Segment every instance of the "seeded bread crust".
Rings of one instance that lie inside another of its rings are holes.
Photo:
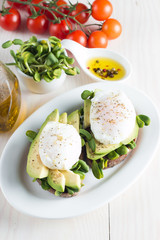
[[[68,193],[65,193],[65,192],[61,194],[60,197],[68,198],[71,197],[75,196],[80,192],[76,192],[72,195]],[[51,187],[48,191],[53,194],[55,194],[55,190],[52,188]],[[37,181],[41,186],[42,182],[40,179],[37,179]]]

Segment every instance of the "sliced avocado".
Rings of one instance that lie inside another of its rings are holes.
[[[86,147],[87,157],[92,160],[96,160],[101,158],[103,157],[112,151],[118,148],[123,144],[126,145],[132,141],[133,139],[137,138],[139,129],[137,122],[135,123],[135,127],[131,135],[126,139],[122,142],[118,144],[116,144],[104,145],[95,140],[96,144],[96,148],[95,153],[92,151],[88,144],[89,143],[86,143]]]
[[[102,154],[106,153],[106,154],[121,146],[122,144],[121,143],[117,144],[111,144],[105,145],[101,143],[96,140],[95,141],[96,145],[95,154]]]
[[[133,140],[133,139],[137,138],[139,130],[139,125],[138,127],[137,121],[136,121],[134,129],[132,133],[128,138],[123,141],[122,140],[122,144],[126,145],[127,144]]]
[[[46,119],[44,123],[42,125],[37,135],[33,141],[30,147],[27,160],[27,168],[26,170],[29,176],[33,178],[44,178],[48,176],[49,169],[42,164],[39,154],[39,141],[41,133],[44,128],[48,122],[53,121],[58,121],[59,119],[59,113],[58,109],[55,109]]]
[[[59,192],[64,192],[65,188],[65,178],[64,176],[59,170],[55,169],[51,170],[50,168],[47,180],[49,185],[54,189]]]
[[[71,188],[75,190],[75,191],[79,191],[81,187],[81,180],[79,175],[74,173],[74,172],[67,170],[58,170],[64,175],[65,179],[65,184],[66,186]]]
[[[85,129],[89,127],[90,127],[90,115],[91,101],[90,99],[86,99],[85,101],[84,99],[84,127]]]
[[[59,118],[59,122],[65,124],[67,124],[67,113],[65,112],[61,114]]]
[[[79,111],[77,110],[73,112],[68,116],[67,123],[74,126],[78,132],[79,133],[80,120]]]

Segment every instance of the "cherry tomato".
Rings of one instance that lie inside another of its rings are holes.
[[[67,24],[65,20],[63,20],[59,23],[54,24],[52,22],[49,27],[49,32],[51,36],[55,36],[60,39],[62,40],[63,39],[69,34],[69,28],[72,29],[72,27],[71,23],[67,20]]]
[[[17,3],[9,1],[7,1],[8,4],[13,7],[18,8],[25,8],[27,6],[20,3]],[[26,0],[20,0],[23,2],[28,1]]]
[[[4,29],[9,31],[13,31],[17,29],[19,26],[21,22],[21,17],[19,12],[15,8],[11,8],[9,11],[10,14],[5,14],[7,15],[3,16],[0,14],[0,26]]]
[[[32,0],[33,5],[34,4],[38,4],[44,0]],[[30,16],[31,14],[32,16],[32,13],[29,5],[27,5],[27,10]],[[34,7],[35,11],[38,12],[40,8],[38,7]],[[43,11],[43,10],[42,9],[42,11]]]
[[[106,34],[104,32],[100,31],[95,31],[93,32],[92,32],[88,39],[88,47],[91,48],[106,48],[108,44],[108,40]]]
[[[91,14],[94,19],[101,21],[108,19],[111,15],[113,10],[113,7],[111,3],[107,0],[95,0],[92,4],[92,12]]]
[[[66,14],[68,13],[67,8],[68,8],[66,4],[67,4],[66,1],[62,0],[59,0],[56,2],[57,6],[65,5],[61,7],[58,9],[58,10],[63,13]],[[54,15],[52,15],[52,13],[47,10],[45,10],[45,15],[46,15],[48,19],[54,20]],[[63,16],[59,13],[57,13],[53,11],[53,12],[55,15],[55,16],[60,18],[61,17]],[[42,4],[45,6],[49,6],[49,4],[45,3]],[[54,6],[50,9],[54,10],[56,8]]]
[[[66,38],[77,42],[85,47],[86,47],[87,43],[87,38],[86,34],[82,31],[81,30],[77,30],[73,32],[69,34],[68,34]]]
[[[44,14],[43,14],[39,16],[34,19],[29,17],[27,20],[27,28],[28,28],[30,32],[37,34],[43,34],[48,28],[48,22],[49,24],[48,20]]]
[[[119,21],[115,19],[110,19],[112,18],[108,19],[103,23],[102,27],[102,31],[107,35],[108,39],[115,39],[120,36],[120,35],[122,31],[122,27]]]
[[[87,21],[89,17],[89,13],[84,11],[85,10],[87,10],[88,9],[86,5],[82,3],[78,3],[75,10],[72,11],[70,15],[73,16],[77,15],[75,18],[76,20],[82,24],[84,24],[86,21],[87,23]],[[75,23],[74,19],[71,19],[72,22]]]

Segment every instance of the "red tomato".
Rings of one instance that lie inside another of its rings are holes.
[[[10,14],[5,14],[7,15],[3,16],[0,14],[0,26],[4,29],[9,31],[13,31],[17,29],[19,26],[21,22],[21,17],[19,12],[15,8],[11,8],[9,11]]]
[[[86,47],[87,43],[87,38],[86,34],[82,31],[81,30],[77,30],[73,32],[69,34],[68,34],[66,38],[77,42],[85,47]]]
[[[63,20],[59,23],[54,24],[52,22],[49,27],[49,32],[51,36],[55,36],[60,39],[62,40],[63,39],[69,34],[69,28],[72,29],[72,25],[71,24],[67,19],[67,25],[65,20]]]
[[[59,0],[56,2],[57,6],[59,6],[63,5],[65,6],[60,7],[58,10],[63,13],[66,14],[68,13],[67,8],[69,7],[66,5],[67,6],[64,5],[68,3],[65,3],[67,2],[63,0]],[[52,13],[47,10],[45,10],[45,14],[47,17],[48,18],[52,20],[54,20],[54,15],[52,15]],[[57,13],[53,11],[53,13],[57,16],[55,17],[59,17],[59,18],[63,16],[59,13]],[[42,4],[45,6],[49,6],[49,4],[45,3]],[[51,9],[54,10],[55,9],[54,5]]]
[[[45,14],[41,15],[37,17],[34,19],[29,17],[27,20],[27,28],[28,28],[30,32],[37,34],[43,34],[48,28],[48,23],[49,23],[45,15],[43,15]]]
[[[111,3],[107,0],[95,0],[92,4],[92,12],[91,14],[94,19],[101,21],[108,19],[111,15],[113,10],[113,7]]]
[[[88,39],[88,47],[91,48],[106,48],[108,44],[108,40],[106,34],[104,32],[100,31],[95,31],[93,32],[92,32]]]
[[[44,0],[32,0],[33,5],[34,4],[38,4]],[[27,5],[27,10],[30,16],[31,14],[32,16],[32,13],[30,9],[30,7],[31,6]],[[34,8],[36,11],[37,12],[38,12],[40,8],[38,7],[34,7]],[[42,9],[42,11],[43,11],[43,10]]]
[[[115,19],[110,19],[112,18],[108,19],[103,23],[102,27],[102,31],[107,35],[108,39],[115,39],[120,36],[120,35],[122,31],[122,27],[120,23],[120,22]]]
[[[7,1],[8,4],[13,7],[18,8],[25,8],[27,6],[20,3],[17,3],[9,1]],[[26,0],[20,0],[23,2],[28,1]]]
[[[77,15],[75,18],[76,20],[82,24],[84,24],[86,21],[87,23],[87,21],[89,17],[89,14],[90,13],[83,11],[88,9],[87,6],[82,3],[78,3],[75,10],[72,11],[70,15],[73,16]],[[72,18],[71,21],[75,23],[75,22]]]

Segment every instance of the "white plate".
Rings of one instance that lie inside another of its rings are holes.
[[[135,181],[152,159],[159,141],[160,129],[160,123],[157,111],[151,100],[143,93],[133,88],[126,85],[109,83],[95,83],[93,84],[85,85],[64,94],[55,98],[40,108],[29,117],[14,133],[8,142],[2,154],[0,165],[0,180],[2,192],[10,204],[20,212],[38,217],[56,219],[72,217],[86,213],[95,209],[110,201],[125,190]],[[110,89],[120,89],[124,91],[132,101],[135,107],[137,114],[144,114],[150,116],[151,120],[151,123],[149,127],[144,127],[140,132],[137,147],[128,158],[128,160],[113,168],[105,170],[104,178],[100,180],[94,178],[91,171],[87,174],[84,182],[85,184],[80,193],[75,197],[66,199],[64,198],[57,197],[48,192],[41,189],[37,182],[33,183],[31,178],[27,174],[25,169],[26,165],[27,153],[29,148],[29,144],[25,134],[26,131],[30,129],[36,131],[41,125],[49,113],[58,108],[61,113],[65,111],[70,112],[80,107],[83,101],[82,101],[80,96],[82,91],[86,89],[93,90],[97,88],[109,90]]]

